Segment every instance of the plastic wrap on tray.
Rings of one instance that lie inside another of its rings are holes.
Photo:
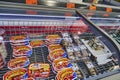
[[[27,72],[28,71],[24,68],[20,68],[18,69],[12,70],[7,72],[7,73],[4,74],[3,79],[4,80],[19,80],[24,79],[28,77]]]
[[[54,59],[61,58],[66,58],[67,57],[67,53],[62,49],[58,49],[51,51],[48,56],[49,56],[50,60],[53,61]]]
[[[72,40],[69,34],[67,33],[62,33],[63,41],[63,45],[67,47],[68,46],[72,43]]]
[[[8,63],[8,68],[12,70],[13,69],[21,68],[26,67],[30,64],[29,58],[25,57],[17,57],[19,58],[11,59]]]
[[[58,58],[60,59],[55,59],[52,64],[53,68],[53,70],[55,73],[65,68],[72,67],[72,65],[69,59],[65,58]]]
[[[47,63],[33,63],[29,65],[28,72],[29,77],[38,78],[48,78],[50,75],[50,65]]]
[[[80,48],[83,55],[83,57],[88,57],[89,55],[86,47],[84,46],[86,45],[80,45]]]
[[[85,63],[91,75],[96,75],[97,73],[95,67],[92,62],[91,62],[89,58],[86,58],[82,60],[85,62]]]
[[[4,39],[1,35],[0,37],[0,53],[2,54],[3,58],[6,58],[7,56],[6,48],[5,47]]]
[[[59,44],[52,44],[48,46],[49,51],[52,51],[56,49],[62,49],[62,46]]]
[[[77,64],[76,62],[72,62],[73,68],[75,71],[77,75],[77,78],[80,79],[84,77],[82,72],[80,68]]]
[[[82,59],[82,53],[81,55],[80,48],[77,46],[73,46],[74,53],[76,58],[76,60],[80,60],[81,57]]]
[[[46,44],[48,45],[56,43],[57,44],[61,43],[62,38],[57,34],[53,34],[55,35],[47,35],[46,38]]]
[[[41,40],[32,40],[31,42],[30,40],[30,45],[32,48],[41,47],[45,45],[43,41]]]
[[[23,80],[36,80],[34,78],[30,77],[31,78],[20,79]]]
[[[2,69],[5,65],[6,64],[5,60],[0,52],[0,69]]]
[[[74,60],[75,58],[74,51],[72,47],[70,47],[66,48],[66,49],[68,56],[68,57],[70,60]]]
[[[2,28],[0,28],[0,37],[1,35],[4,39],[5,35],[5,30]]]
[[[77,77],[77,75],[72,68],[65,68],[63,69],[57,73],[56,78],[56,80],[75,80]]]
[[[28,46],[22,45],[20,46],[14,46],[13,49],[13,57],[20,57],[25,56],[30,57],[32,54],[32,50],[31,46]]]
[[[15,46],[18,45],[28,45],[29,43],[29,38],[25,35],[21,35],[19,36],[12,36],[10,37],[10,41],[11,45]]]

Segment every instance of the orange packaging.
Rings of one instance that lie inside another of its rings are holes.
[[[13,47],[13,57],[21,57],[25,56],[30,57],[32,54],[32,50],[31,46],[20,45],[22,46],[17,46]]]
[[[28,45],[29,44],[29,40],[27,36],[25,35],[21,35],[19,36],[11,36],[10,39],[11,45]]]
[[[56,78],[56,80],[75,80],[77,77],[77,75],[72,68],[65,68],[63,69],[57,73]]]
[[[29,58],[25,57],[17,57],[19,58],[11,59],[8,63],[8,68],[12,70],[13,69],[21,68],[26,67],[30,64]]]
[[[30,77],[37,78],[35,77],[42,78],[48,78],[50,74],[50,65],[46,63],[33,63],[29,65],[28,72],[28,76]]]
[[[69,60],[70,59],[64,58],[58,58],[60,59],[56,59],[54,60],[52,65],[55,72],[56,71],[57,72],[63,69],[63,68],[72,67],[72,65]]]
[[[25,72],[27,72],[25,68],[18,68],[20,69],[11,70],[13,71],[8,71],[8,72],[4,74],[3,79],[4,80],[20,80],[24,78],[25,77],[29,77],[25,74],[28,74]]]
[[[62,49],[62,46],[59,44],[52,44],[48,46],[49,51],[52,51],[56,49]]]
[[[62,49],[57,49],[52,51],[49,53],[49,55],[51,60],[53,61],[55,59],[59,58],[63,58],[67,57],[67,53]]]
[[[44,45],[44,42],[41,40],[34,40],[30,42],[30,46],[33,48],[38,47],[40,47]]]

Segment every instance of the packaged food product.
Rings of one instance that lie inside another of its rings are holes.
[[[75,80],[77,77],[77,75],[72,68],[65,68],[63,69],[57,73],[56,78],[56,80]]]
[[[50,73],[50,65],[46,63],[33,63],[29,65],[28,72],[29,77],[38,78],[45,78],[49,77]]]
[[[0,53],[2,54],[3,58],[6,58],[7,56],[7,54],[4,41],[2,40],[4,40],[2,36],[0,36]]]
[[[59,58],[63,58],[67,57],[67,53],[62,49],[57,49],[52,51],[49,53],[49,55],[51,60],[53,61],[55,59]]]
[[[25,56],[30,57],[32,54],[32,50],[31,46],[19,45],[21,46],[17,46],[13,47],[13,57],[20,57]]]
[[[19,58],[11,59],[8,63],[8,68],[10,69],[14,69],[26,67],[30,64],[29,58],[25,57],[17,57]]]
[[[27,74],[27,70],[24,68],[18,68],[20,69],[11,70],[13,71],[8,71],[8,72],[4,74],[3,79],[4,80],[20,80],[28,77]]]
[[[25,35],[22,35],[18,36],[11,36],[10,39],[11,45],[28,45],[29,43],[29,38]]]
[[[59,44],[52,44],[48,46],[49,51],[52,51],[56,49],[62,49],[62,46]]]
[[[5,66],[5,62],[6,63],[4,58],[3,57],[1,53],[0,54],[0,69],[1,69]]]
[[[4,37],[5,35],[5,30],[2,28],[0,28],[0,36]]]
[[[30,45],[32,48],[44,46],[44,42],[41,40],[34,40],[30,42]]]
[[[20,79],[23,80],[36,80],[34,78],[30,77],[31,78]]]
[[[48,61],[52,63],[53,62],[50,57],[49,54],[47,57]]]
[[[46,36],[46,40],[50,42],[51,43],[60,43],[62,39],[58,34],[53,34],[55,35],[48,35]]]
[[[75,58],[74,51],[72,47],[69,47],[65,50],[67,50],[68,57],[70,60],[74,60]]]
[[[72,67],[72,65],[69,60],[70,59],[64,58],[58,58],[60,59],[56,59],[54,60],[52,65],[55,72],[55,73],[63,69],[64,68]]]

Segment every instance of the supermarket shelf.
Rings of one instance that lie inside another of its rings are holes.
[[[105,39],[103,38],[103,40],[110,40],[111,41],[111,43],[106,43],[107,46],[109,45],[110,46],[109,48],[110,49],[110,47],[111,47],[111,51],[114,47],[112,47],[113,44],[115,46],[117,47],[117,51],[119,53],[120,52],[120,47],[119,47],[119,44],[110,36],[105,31],[98,27],[94,23],[92,23],[92,21],[88,20],[86,17],[79,12],[79,10],[77,12],[81,16],[82,15],[82,17],[84,17],[85,20],[88,21],[90,24],[93,25],[96,30],[94,30],[96,34],[98,34],[99,35],[101,33],[102,35],[106,36],[106,38]],[[119,61],[120,61],[120,55],[119,54],[117,54],[118,55]],[[111,46],[109,44],[111,44]],[[119,63],[120,63],[120,62]]]

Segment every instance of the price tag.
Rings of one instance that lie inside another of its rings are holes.
[[[75,4],[73,3],[67,3],[67,8],[75,8]]]
[[[90,5],[89,10],[96,10],[96,6],[91,6]]]
[[[106,8],[106,12],[112,12],[112,8]]]
[[[35,5],[33,4],[37,5],[37,0],[26,0],[26,4]]]

